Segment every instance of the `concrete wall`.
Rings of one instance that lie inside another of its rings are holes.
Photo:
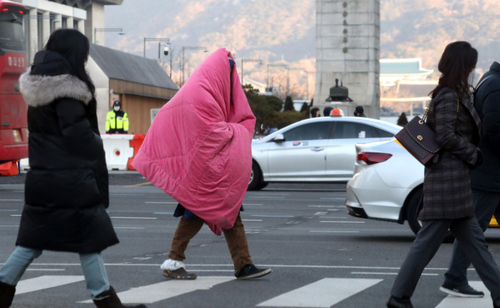
[[[316,0],[316,81],[314,101],[315,105],[323,104],[329,96],[329,88],[335,86],[335,78],[343,81],[343,85],[349,89],[349,97],[355,102],[351,105],[341,107],[346,115],[351,115],[357,105],[363,105],[367,117],[379,118],[380,110],[380,93],[379,80],[380,66],[379,62],[380,56],[380,0]]]

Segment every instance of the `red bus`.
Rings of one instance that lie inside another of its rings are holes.
[[[26,71],[25,41],[24,37],[23,22],[23,17],[25,14],[25,7],[18,3],[4,0],[0,0],[0,164],[17,160],[28,157],[27,105],[24,100],[20,92],[19,83],[19,76]]]

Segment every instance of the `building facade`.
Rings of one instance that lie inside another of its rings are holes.
[[[12,0],[26,6],[28,12],[25,16],[26,48],[26,57],[28,65],[32,63],[33,58],[37,51],[41,50],[54,30],[61,28],[67,28],[78,29],[88,37],[91,42],[95,42],[104,46],[104,32],[96,32],[96,29],[103,29],[105,25],[104,9],[105,5],[118,5],[122,4],[123,0],[24,0]]]
[[[365,113],[368,117],[379,118],[380,110],[380,88],[379,84],[380,62],[380,0],[316,0],[316,79],[314,105],[336,104],[335,102],[325,103],[330,94],[330,88],[335,86],[335,79],[339,79],[349,91],[349,97],[354,101],[350,103],[340,103],[336,106],[342,109],[345,114],[353,114],[354,109],[358,104],[364,107]]]

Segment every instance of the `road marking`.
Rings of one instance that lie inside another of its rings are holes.
[[[147,201],[144,203],[149,204],[178,204],[178,202],[159,202]]]
[[[138,184],[133,185],[129,185],[123,187],[136,187],[148,185],[153,184],[150,182],[147,182]]]
[[[146,220],[155,220],[158,218],[154,217],[112,217],[114,216],[110,217],[110,218],[117,219],[129,219]]]
[[[366,222],[362,221],[320,221],[320,223],[348,223],[359,224],[363,224]]]
[[[317,212],[313,214],[316,216],[318,216],[325,215],[329,212]]]
[[[47,275],[34,278],[23,280],[18,283],[16,287],[16,295],[26,293],[37,291],[41,290],[60,286],[81,281],[84,281],[84,276],[72,276],[60,275],[56,276],[52,275]]]
[[[395,272],[390,273],[388,272],[351,272],[351,274],[358,275],[396,275],[399,273]],[[438,274],[436,273],[423,273],[420,275],[425,276],[438,276]]]
[[[308,205],[308,207],[315,207],[324,208],[322,207],[328,208],[333,207],[331,208],[336,207],[338,206],[326,205]]]
[[[164,300],[173,297],[199,290],[208,290],[216,285],[236,279],[234,277],[224,276],[206,276],[204,277],[199,277],[195,280],[171,280],[149,285],[143,286],[126,291],[118,293],[118,296],[122,303],[142,303],[149,304]],[[92,300],[88,300],[81,303],[92,303]]]
[[[345,231],[329,230],[311,230],[308,232],[317,233],[359,233],[359,231]]]
[[[469,281],[469,285],[475,289],[481,291],[485,294],[483,298],[465,298],[457,297],[450,295],[443,299],[439,305],[434,308],[454,308],[458,307],[477,308],[491,307],[492,303],[492,299],[491,299],[489,290],[485,286],[481,281]]]
[[[283,294],[257,305],[257,306],[276,307],[330,307],[382,281],[382,279],[351,279],[329,278],[325,278],[305,286]]]
[[[264,220],[260,219],[242,219],[243,222],[261,222]]]

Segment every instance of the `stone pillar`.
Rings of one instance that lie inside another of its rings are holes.
[[[55,14],[54,29],[55,30],[62,28],[63,20],[63,18],[61,14],[57,14],[56,16]],[[55,22],[56,21],[58,22]]]
[[[83,20],[78,20],[77,22],[78,24],[77,31],[78,29],[81,33],[85,33],[85,21]]]
[[[33,63],[34,56],[38,50],[38,13],[37,9],[31,9],[29,12],[29,30],[28,28],[29,34],[28,50],[27,61],[27,65],[31,65],[32,61]]]
[[[74,27],[74,20],[72,16],[68,16],[67,19],[67,28],[69,29],[73,29]]]
[[[44,47],[49,38],[51,33],[50,28],[51,21],[50,16],[50,12],[44,12],[43,15],[43,20],[42,25],[43,23],[42,32],[43,45]]]
[[[355,107],[359,105],[363,106],[367,117],[379,118],[380,112],[380,89],[379,82],[380,66],[379,62],[380,56],[380,0],[316,0],[316,80],[314,104],[318,105],[324,103],[329,94],[329,88],[335,85],[335,78],[342,80],[344,86],[349,89],[349,97],[354,101],[351,105],[341,107],[346,115],[352,115]]]
[[[85,26],[85,34],[89,39],[93,43],[95,43],[99,45],[104,46],[105,42],[105,33],[100,31],[96,32],[96,38],[94,38],[94,29],[99,28],[105,28],[104,4],[100,3],[94,1],[87,9],[87,18]]]

